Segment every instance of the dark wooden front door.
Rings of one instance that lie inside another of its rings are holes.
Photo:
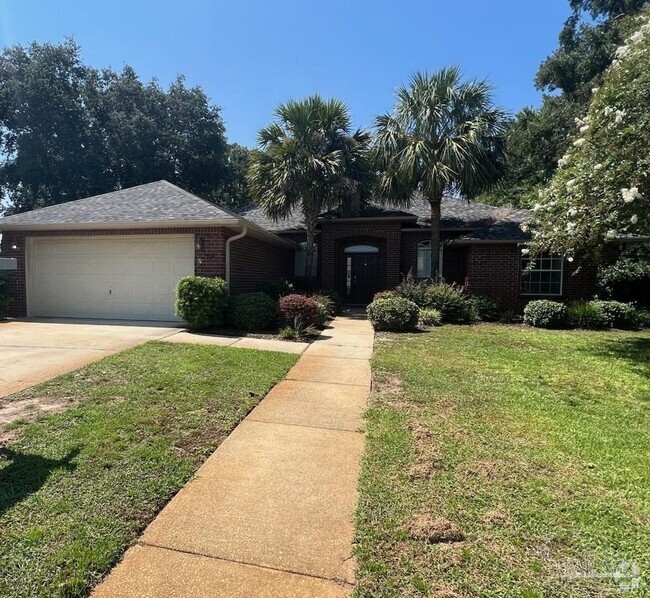
[[[367,304],[371,302],[374,295],[378,288],[379,268],[379,255],[376,253],[355,253],[346,255],[346,299],[348,303],[359,304]]]

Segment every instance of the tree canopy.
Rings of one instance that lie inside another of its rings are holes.
[[[288,102],[277,107],[275,121],[259,132],[259,149],[252,152],[249,170],[249,182],[252,196],[271,218],[279,219],[287,216],[295,210],[301,210],[304,216],[307,240],[306,253],[306,270],[308,277],[312,271],[317,220],[320,214],[330,208],[341,206],[345,210],[352,210],[370,196],[373,182],[372,165],[368,149],[371,137],[360,129],[353,133],[348,107],[342,101],[335,99],[325,100],[317,94],[302,100]]]
[[[617,46],[624,40],[624,16],[637,14],[646,0],[569,0],[572,12],[560,33],[558,47],[540,66],[535,79],[536,87],[546,93],[539,109],[524,108],[510,123],[506,137],[506,166],[503,179],[498,188],[481,199],[492,203],[531,207],[535,203],[538,189],[549,181],[557,167],[557,162],[568,148],[575,118],[584,115],[591,98],[591,89],[600,85],[604,73],[610,64]]]
[[[491,85],[483,81],[464,80],[459,69],[451,66],[432,74],[416,73],[408,86],[399,87],[393,113],[377,117],[375,124],[376,137],[375,144],[376,163],[379,173],[377,188],[379,197],[397,205],[408,206],[415,192],[419,192],[431,206],[431,261],[434,276],[437,271],[439,251],[440,206],[444,194],[455,194],[471,197],[497,179],[501,170],[501,136],[504,130],[505,116],[502,110],[493,105]]]
[[[570,256],[589,253],[597,257],[602,251],[605,241],[632,235],[650,236],[650,95],[650,18],[644,13],[626,22],[634,31],[616,51],[614,60],[606,73],[602,86],[594,89],[593,99],[586,114],[576,120],[577,130],[569,150],[559,161],[559,168],[550,185],[541,192],[531,224],[534,240],[530,248],[531,252],[551,251]]]
[[[85,65],[80,58],[80,49],[71,39],[59,45],[33,43],[29,47],[17,46],[5,49],[0,56],[0,184],[10,214],[165,178],[208,199],[217,197],[228,176],[226,160],[227,151],[224,128],[218,107],[212,105],[200,87],[188,87],[180,76],[165,90],[155,81],[143,83],[132,68],[126,66],[119,74],[109,69],[99,70]]]

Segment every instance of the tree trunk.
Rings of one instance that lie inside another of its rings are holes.
[[[431,277],[435,280],[442,276],[442,272],[439,272],[440,252],[440,230],[441,208],[442,195],[429,200],[431,208]]]
[[[305,214],[306,234],[305,274],[305,278],[309,285],[315,287],[315,282],[312,274],[314,259],[314,255],[316,250],[315,241],[316,230],[318,215],[316,216]]]

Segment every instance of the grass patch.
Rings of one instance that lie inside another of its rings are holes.
[[[647,595],[650,568],[650,335],[646,333],[548,331],[490,325],[466,327],[444,327],[419,335],[390,336],[376,345],[374,361],[374,389],[367,415],[367,450],[364,458],[357,523],[358,596],[596,596],[622,591],[621,583],[641,584],[624,595]],[[622,562],[637,565],[641,573],[616,580],[592,575],[614,573]]]
[[[0,596],[82,596],[97,583],[169,499],[189,480],[197,468],[297,360],[294,355],[210,346],[150,343],[110,357],[19,394],[17,399],[64,397],[78,404],[67,410],[26,426],[11,443],[0,449]]]

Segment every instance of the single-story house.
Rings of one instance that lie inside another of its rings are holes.
[[[256,290],[267,281],[305,276],[305,228],[299,213],[277,222],[267,218],[259,207],[247,206],[236,213],[214,205],[164,180],[1,218],[0,256],[17,260],[17,268],[9,274],[11,316],[75,317],[150,320],[174,320],[174,287],[180,278],[187,275],[218,276],[227,280],[232,293]],[[520,309],[533,298],[576,299],[592,295],[595,287],[594,264],[571,264],[557,257],[543,256],[532,272],[525,273],[521,250],[528,237],[519,227],[528,213],[524,210],[506,212],[501,208],[448,198],[443,201],[441,230],[442,246],[440,265],[444,278],[462,285],[470,292],[499,298],[507,308]],[[314,271],[321,287],[337,290],[348,304],[367,304],[375,292],[395,286],[409,271],[422,280],[431,274],[429,205],[416,196],[407,210],[397,210],[370,204],[354,217],[344,217],[334,209],[320,217]]]

